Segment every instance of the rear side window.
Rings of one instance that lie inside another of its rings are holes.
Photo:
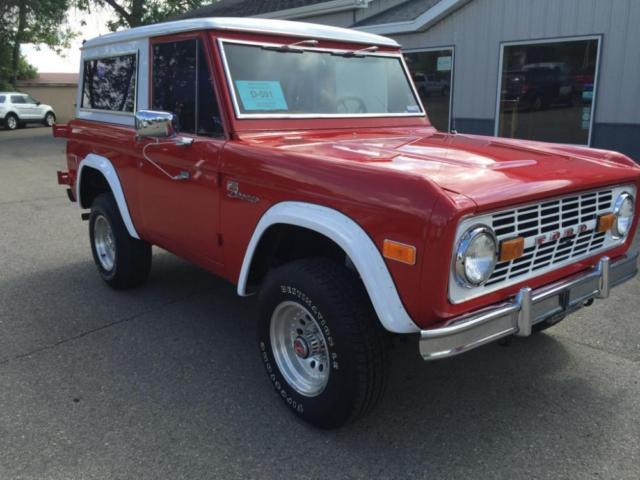
[[[0,104],[5,103],[5,101],[6,97],[2,95],[0,95]]]
[[[25,104],[26,102],[24,97],[19,95],[15,95],[11,96],[11,102],[14,104]]]
[[[83,82],[83,91],[81,108],[117,112],[134,113],[135,107],[137,60],[135,54],[123,55],[84,61]]]

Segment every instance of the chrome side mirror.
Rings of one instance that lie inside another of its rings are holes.
[[[135,113],[135,129],[137,138],[147,137],[158,138],[170,138],[175,137],[177,133],[176,122],[176,118],[174,114],[167,112],[158,111],[140,110]]]

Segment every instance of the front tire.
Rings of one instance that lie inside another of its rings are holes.
[[[48,127],[52,127],[55,123],[56,121],[56,117],[54,113],[52,112],[48,112],[45,116],[43,121],[44,125]]]
[[[321,258],[298,260],[278,268],[269,275],[260,292],[260,314],[258,328],[258,337],[261,357],[269,377],[276,391],[289,408],[307,422],[322,428],[337,428],[364,415],[376,404],[383,394],[387,375],[387,351],[383,331],[378,322],[365,290],[355,273],[330,260]]]
[[[92,253],[95,263],[102,278],[108,285],[116,289],[125,289],[135,287],[145,282],[150,272],[152,257],[150,244],[130,236],[125,226],[112,193],[104,193],[97,196],[92,205],[89,221],[89,229]]]

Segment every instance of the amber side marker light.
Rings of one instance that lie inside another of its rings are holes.
[[[516,238],[505,240],[500,242],[499,257],[500,262],[510,261],[516,259],[524,255],[525,242],[523,237],[516,237]]]
[[[416,247],[391,240],[385,239],[383,243],[383,256],[386,258],[410,265],[415,265],[416,261]]]
[[[612,229],[614,225],[615,219],[615,214],[611,213],[607,213],[609,214],[604,214],[599,216],[597,220],[597,229],[596,227],[597,232],[602,233],[606,232]]]

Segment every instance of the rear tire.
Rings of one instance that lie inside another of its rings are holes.
[[[385,335],[376,317],[365,290],[355,273],[329,259],[314,258],[295,261],[278,268],[270,273],[260,292],[260,314],[258,328],[258,337],[261,357],[269,377],[276,391],[288,407],[304,420],[320,428],[337,428],[364,415],[375,406],[383,394],[387,376],[387,350]]]
[[[143,241],[131,237],[126,229],[115,200],[111,193],[104,193],[97,196],[92,205],[89,221],[89,230],[91,246],[93,257],[99,272],[104,281],[113,288],[118,289],[133,288],[145,282],[148,277],[152,262],[151,245]]]
[[[16,130],[19,126],[19,120],[17,116],[14,114],[10,113],[6,115],[4,123],[5,125],[5,129],[10,130]]]

